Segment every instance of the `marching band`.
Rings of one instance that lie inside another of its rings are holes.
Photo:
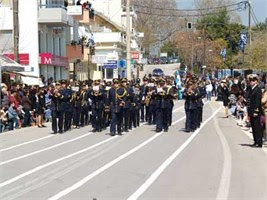
[[[140,85],[140,80],[133,82],[124,78],[120,80],[115,78],[112,82],[103,82],[100,80],[90,81],[71,84],[66,81],[58,82],[55,85],[50,96],[52,102],[51,106],[52,116],[52,130],[54,134],[59,133],[63,133],[74,128],[79,128],[89,124],[92,124],[92,132],[100,132],[110,127],[110,136],[120,135],[124,132],[127,132],[133,128],[140,126],[140,123],[146,122],[150,125],[156,125],[156,132],[167,132],[172,123],[172,115],[174,104],[178,94],[177,89],[172,78],[155,78],[144,76],[142,85]],[[186,132],[193,131],[200,126],[202,120],[203,104],[202,99],[206,96],[205,85],[194,76],[186,79],[186,88],[184,92],[186,119]]]

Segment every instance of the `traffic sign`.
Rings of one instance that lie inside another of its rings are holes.
[[[103,66],[104,69],[117,69],[118,65],[118,61],[116,60],[108,60],[107,63],[106,62]]]
[[[103,64],[107,63],[108,57],[105,55],[93,55],[92,58],[92,63],[99,64]]]
[[[139,55],[140,57],[139,52],[132,52],[131,55],[131,59],[138,61],[139,59]]]

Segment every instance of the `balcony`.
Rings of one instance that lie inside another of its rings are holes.
[[[126,40],[122,35],[120,32],[104,32],[102,33],[94,33],[94,37],[95,43],[121,43],[126,44]]]
[[[45,24],[53,26],[73,26],[74,22],[74,21],[73,17],[67,14],[67,11],[65,7],[61,5],[41,5],[39,9],[39,15],[38,22],[41,24]]]
[[[82,60],[83,60],[83,51],[82,47],[83,49],[82,45],[73,45],[69,44],[67,45],[66,46],[66,54],[68,58],[70,61],[79,59]]]

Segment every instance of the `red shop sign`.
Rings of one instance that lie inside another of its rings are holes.
[[[57,56],[50,53],[40,53],[39,56],[39,64],[47,65],[60,66],[68,67],[69,64],[68,59],[67,57]]]

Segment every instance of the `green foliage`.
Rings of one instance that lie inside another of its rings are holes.
[[[238,41],[240,37],[240,31],[246,27],[242,25],[235,23],[230,23],[230,17],[229,17],[226,9],[222,9],[218,14],[214,15],[206,15],[208,16],[202,18],[198,23],[198,29],[205,30],[206,30],[206,37],[210,38],[211,40],[215,40],[221,38],[227,41],[228,52],[229,50],[230,52],[231,45],[232,43],[232,49],[233,53],[237,53],[238,51]]]
[[[166,52],[168,55],[168,57],[171,57],[175,55],[177,56],[178,54],[178,49],[175,43],[171,41],[166,41],[168,42],[165,42],[163,46],[162,46],[160,50],[162,51],[160,52]]]

